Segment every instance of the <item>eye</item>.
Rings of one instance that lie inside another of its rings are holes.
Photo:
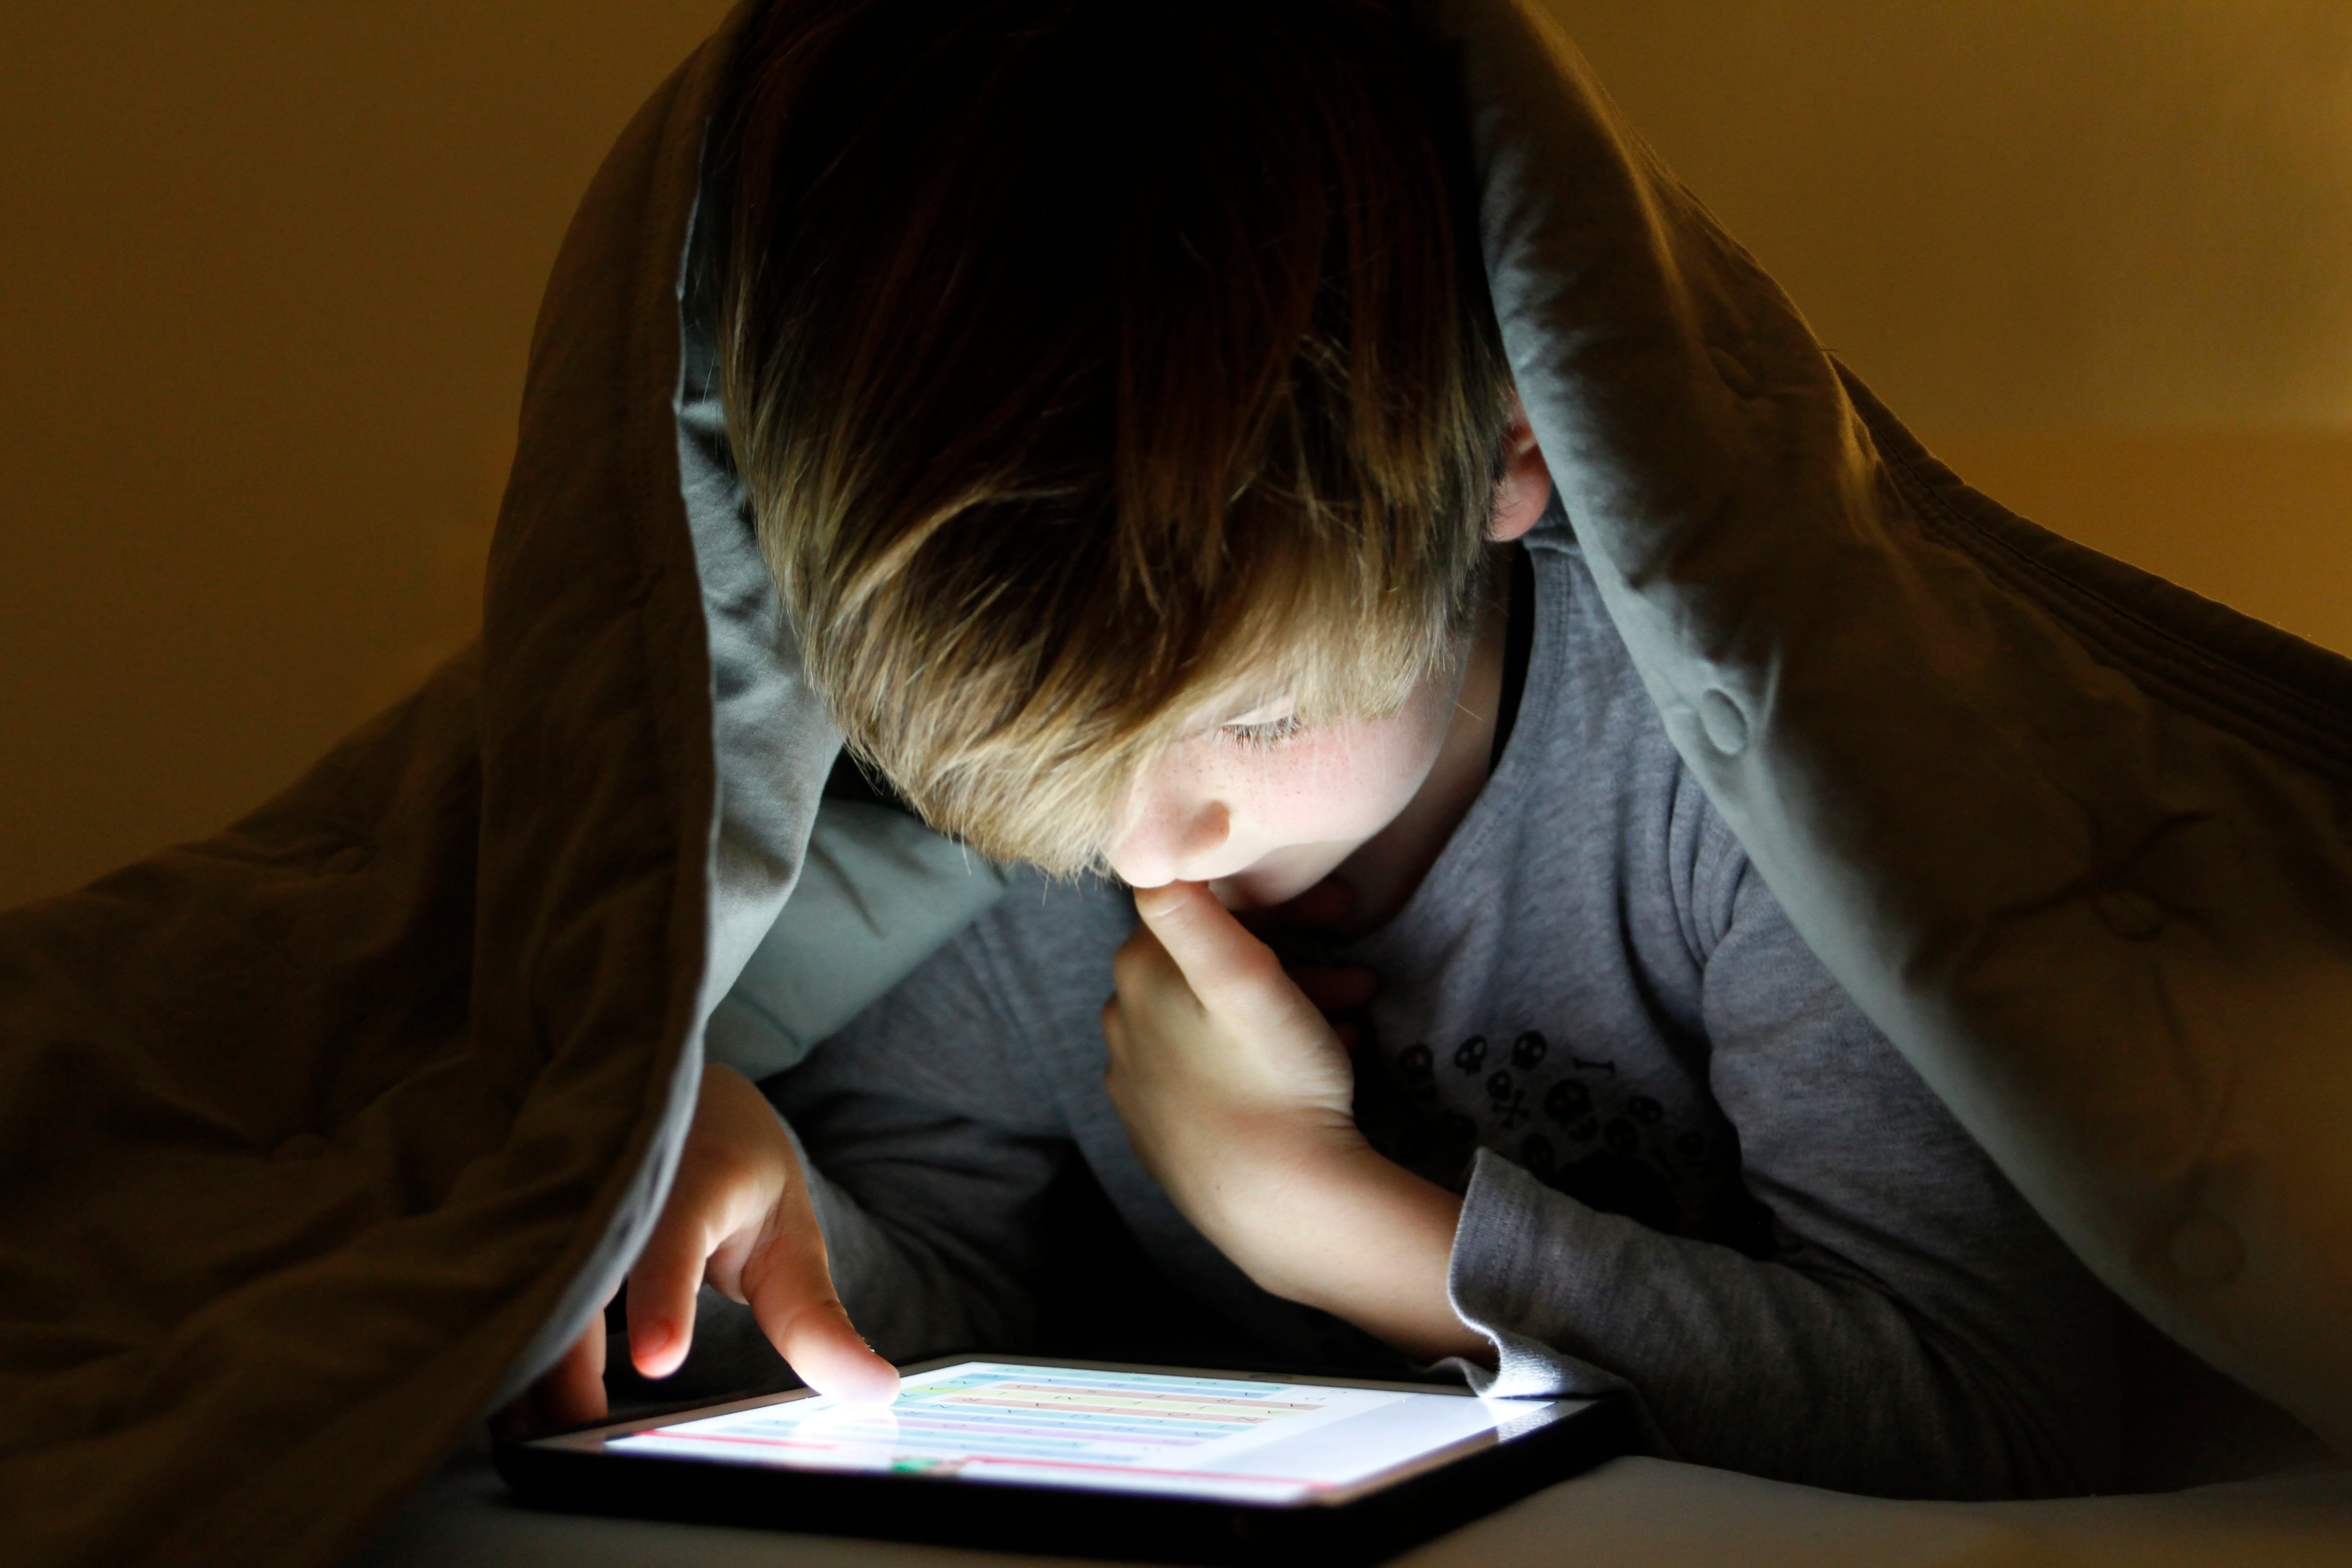
[[[1286,716],[1279,718],[1260,722],[1226,724],[1221,727],[1221,733],[1244,748],[1260,748],[1278,745],[1297,736],[1306,727],[1296,716]]]

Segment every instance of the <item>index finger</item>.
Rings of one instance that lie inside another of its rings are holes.
[[[1244,928],[1202,883],[1179,882],[1135,892],[1137,914],[1176,966],[1202,1004],[1213,1008],[1264,1002],[1275,995],[1297,996],[1296,988],[1288,985],[1273,951]]]
[[[779,1354],[810,1387],[850,1405],[887,1405],[896,1398],[900,1385],[897,1369],[870,1348],[856,1330],[831,1281],[828,1256],[804,1180],[797,1173],[775,1207],[741,1271],[741,1284],[755,1318]]]

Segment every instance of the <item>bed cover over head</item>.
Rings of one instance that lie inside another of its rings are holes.
[[[904,967],[904,952],[792,1010],[794,942],[770,941],[750,990],[709,1022],[793,891],[837,738],[806,686],[742,519],[699,350],[681,350],[680,282],[705,127],[741,8],[632,122],[583,202],[542,305],[477,645],[242,823],[0,921],[0,1503],[16,1562],[331,1563],[434,1469],[468,1425],[545,1366],[613,1291],[667,1189],[708,1032],[732,1061],[772,1068]],[[2123,1296],[2172,1336],[2352,1450],[2352,664],[2024,524],[1958,482],[1823,353],[1787,300],[1633,135],[1533,0],[1431,0],[1426,17],[1464,83],[1494,296],[1519,388],[1610,607],[1677,745],[1818,955],[2073,1247]],[[919,947],[953,926],[919,837],[850,825],[782,928],[840,941],[844,907]]]

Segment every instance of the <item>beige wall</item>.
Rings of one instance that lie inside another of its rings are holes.
[[[59,889],[171,839],[204,832],[263,797],[466,632],[480,538],[497,501],[537,294],[580,190],[635,106],[724,11],[719,0],[34,0],[0,9],[0,904]]]
[[[0,8],[0,904],[60,889],[165,840],[202,832],[257,800],[465,632],[538,287],[575,196],[629,110],[723,9],[718,0],[213,1],[205,5],[80,0]],[[2351,651],[2352,580],[2339,528],[2352,489],[2352,7],[2335,0],[1556,0],[1620,97],[1683,173],[1780,277],[1829,340],[1969,476],[2042,521]]]
[[[1553,0],[1618,99],[1679,172],[1779,277],[1828,341],[1970,482],[2043,524],[2344,652],[2352,650],[2352,4],[2317,0]]]
[[[1822,334],[1911,418],[1933,430],[2009,427],[2338,423],[2352,418],[2352,25],[2344,0],[1554,0],[1620,99],[1680,173],[1789,288]]]

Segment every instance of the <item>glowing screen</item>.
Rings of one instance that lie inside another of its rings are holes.
[[[1450,1394],[974,1362],[908,1375],[898,1402],[887,1409],[838,1406],[823,1396],[790,1400],[605,1437],[609,1450],[792,1469],[912,1473],[1001,1483],[1163,1493],[1263,1504],[1308,1500],[1447,1449],[1471,1447],[1560,1407],[1496,1405]]]

